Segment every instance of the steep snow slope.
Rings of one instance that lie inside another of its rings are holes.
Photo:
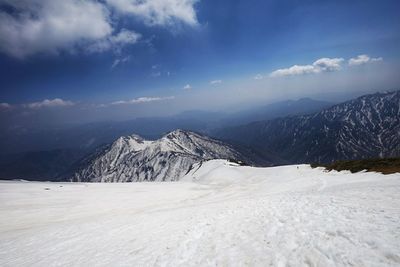
[[[176,130],[155,141],[147,141],[136,135],[120,137],[107,149],[103,153],[97,154],[85,165],[74,174],[72,178],[73,181],[103,182],[126,182],[149,181],[171,181],[178,180],[189,171],[192,165],[203,160],[218,159],[218,158],[227,159],[243,160],[243,156],[228,145],[216,140],[188,131]]]
[[[386,175],[370,173],[325,172],[319,169],[312,169],[307,165],[261,168],[235,166],[222,160],[214,160],[197,165],[181,182],[165,183],[145,183],[111,184],[75,183],[0,182],[0,266],[328,266],[400,266],[400,174]]]

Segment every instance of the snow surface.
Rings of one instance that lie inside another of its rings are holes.
[[[374,173],[325,172],[305,165],[264,168],[240,167],[222,160],[213,160],[197,166],[179,182],[126,183],[112,184],[80,183],[0,182],[0,266],[400,266],[400,174],[385,175]]]

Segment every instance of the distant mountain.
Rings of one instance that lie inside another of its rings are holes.
[[[0,179],[18,179],[42,181],[54,181],[56,177],[58,177],[67,171],[71,165],[82,157],[82,151],[76,150],[52,150],[50,151],[39,151],[16,154],[0,157]]]
[[[180,130],[176,130],[171,132],[159,139],[154,141],[145,140],[137,135],[124,136],[119,138],[111,145],[102,151],[90,156],[72,176],[70,180],[82,182],[127,182],[150,181],[173,181],[178,180],[188,172],[194,163],[198,163],[205,160],[216,159],[229,159],[237,161],[244,161],[249,160],[242,154],[229,145],[202,135],[193,132]]]
[[[237,126],[239,125],[257,121],[263,121],[280,117],[283,117],[291,115],[302,115],[311,114],[317,112],[334,105],[334,103],[323,101],[316,100],[309,98],[302,98],[298,100],[289,100],[278,102],[263,106],[245,110],[232,114],[226,116],[220,121],[220,125],[229,126]]]
[[[76,150],[81,152],[81,156],[92,151],[99,146],[113,142],[118,137],[135,133],[147,139],[154,140],[159,138],[165,134],[176,129],[183,129],[208,134],[212,133],[215,129],[223,127],[235,126],[251,122],[290,115],[308,114],[308,113],[321,110],[324,107],[332,105],[331,103],[304,98],[296,101],[291,100],[285,101],[232,113],[215,112],[195,110],[187,111],[181,113],[173,116],[163,117],[152,117],[140,118],[124,121],[111,121],[97,122],[75,125],[42,126],[34,123],[28,127],[3,125],[0,129],[0,155],[19,154],[34,151]]]
[[[206,121],[190,117],[180,116],[178,117],[168,117],[138,118],[126,121],[112,121],[98,122],[76,125],[68,125],[53,127],[47,127],[21,128],[0,129],[0,147],[2,147],[0,154],[13,154],[25,152],[54,150],[77,149],[84,151],[89,152],[101,145],[110,143],[120,136],[137,133],[146,138],[151,139],[155,139],[159,138],[166,133],[174,130],[178,128],[189,129],[195,131],[201,131],[207,127]]]
[[[247,124],[242,126],[226,128],[215,133],[218,138],[247,145],[258,151],[268,150],[283,159],[293,163],[316,162],[325,163],[340,159],[359,159],[375,157],[387,157],[400,156],[400,90],[395,92],[379,93],[363,96],[356,99],[339,104],[310,115],[294,116]]]

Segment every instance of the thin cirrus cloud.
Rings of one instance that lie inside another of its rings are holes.
[[[209,84],[214,85],[221,84],[222,82],[222,80],[214,80],[209,82],[211,83]]]
[[[67,107],[75,106],[77,103],[68,100],[64,100],[60,98],[55,98],[53,99],[45,99],[41,101],[23,104],[17,105],[11,105],[7,103],[0,103],[0,111],[5,111],[13,109],[14,107],[27,109],[38,110],[44,108]],[[118,105],[127,105],[147,103],[164,101],[171,100],[175,99],[175,96],[167,96],[165,97],[142,97],[136,98],[129,100],[124,100],[112,102],[108,104],[104,104],[96,105],[99,107],[104,107],[102,108]],[[92,104],[87,105],[90,107]]]
[[[350,58],[348,61],[349,66],[355,66],[362,65],[366,64],[371,63],[382,61],[383,61],[383,59],[382,57],[372,58],[365,54],[361,54],[363,55],[358,55],[358,56],[354,58]]]
[[[257,74],[254,76],[254,80],[262,80],[264,78],[261,74]]]
[[[193,26],[198,24],[194,5],[197,1],[183,0],[156,1],[152,0],[133,1],[127,0],[108,0],[104,1],[88,0],[84,1],[78,0],[65,0],[61,1],[47,0],[0,0],[0,5],[6,8],[0,10],[0,51],[10,56],[21,59],[40,53],[47,53],[56,54],[62,51],[77,51],[81,50],[91,53],[98,53],[108,51],[120,51],[124,46],[134,44],[141,38],[141,34],[129,29],[116,30],[115,26],[122,17],[129,15],[149,26],[167,26],[181,22]]]
[[[193,87],[189,84],[187,84],[182,88],[185,90],[191,90],[192,88]]]
[[[125,63],[129,61],[131,57],[129,56],[125,56],[127,57],[119,58],[115,59],[112,65],[111,64],[111,69],[113,69],[117,67],[119,65]]]
[[[111,105],[122,105],[133,104],[137,104],[153,102],[157,102],[161,101],[172,100],[176,98],[173,96],[168,96],[166,97],[141,97],[129,100],[124,100],[112,102]]]
[[[274,71],[270,73],[270,77],[276,77],[289,76],[309,74],[315,74],[325,72],[330,72],[337,71],[341,69],[341,64],[345,60],[342,58],[320,58],[314,62],[310,65],[294,65],[288,68],[279,69]]]

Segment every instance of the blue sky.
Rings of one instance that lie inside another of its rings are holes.
[[[358,93],[399,88],[398,70],[400,55],[400,1],[278,1],[148,0],[57,1],[49,0],[0,0],[0,96],[1,110],[9,112],[34,112],[43,108],[69,109],[78,107],[88,114],[88,119],[113,113],[114,119],[165,114],[190,109],[208,109],[231,108],[237,106],[266,103],[281,99],[308,96],[324,97],[353,91]]]

